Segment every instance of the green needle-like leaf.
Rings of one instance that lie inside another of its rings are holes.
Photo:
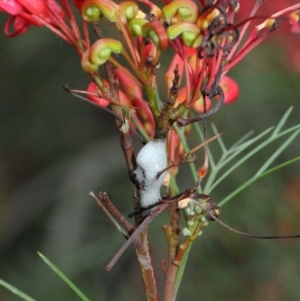
[[[187,140],[184,134],[184,129],[179,129],[177,125],[174,125],[174,127],[179,136],[185,152],[187,153],[190,149],[187,143]],[[193,162],[188,164],[190,168],[194,181],[197,182],[198,178],[197,174],[197,170],[195,165]]]
[[[0,279],[0,285],[6,288],[14,294],[18,296],[24,300],[29,301],[36,301],[36,300],[30,297],[26,294],[21,291],[15,287],[4,281],[5,280]]]
[[[259,179],[260,179],[265,176],[270,174],[281,169],[298,161],[300,161],[300,156],[295,158],[277,166],[271,169],[266,171],[258,176],[255,176],[253,177],[238,188],[225,198],[217,205],[220,206],[220,207],[227,203],[227,202],[243,190]]]
[[[199,123],[194,123],[194,124],[196,131],[197,134],[199,138],[199,140],[204,141],[203,133],[202,133]],[[213,169],[215,168],[215,162],[211,152],[209,148],[208,147],[208,152],[209,164],[212,170]]]
[[[185,269],[188,257],[192,246],[192,242],[191,242],[187,250],[186,250],[180,263],[180,265],[176,275],[175,283],[174,288],[174,296],[176,296],[179,288],[180,282],[181,284],[182,279]]]
[[[290,107],[284,115],[274,130],[274,131],[272,135],[273,137],[277,136],[283,127],[291,113],[293,109],[293,107]]]
[[[209,194],[212,189],[236,168],[240,166],[243,162],[242,161],[239,165],[238,163],[235,165],[225,173],[214,183],[215,180],[219,172],[223,167],[237,156],[242,152],[253,144],[264,136],[268,134],[272,129],[271,127],[260,134],[253,138],[248,141],[245,142],[235,149],[235,150],[231,155],[227,157],[227,156],[231,151],[228,152],[228,154],[223,154],[220,160],[216,166],[215,164],[215,168],[212,168],[212,170],[210,174],[204,189],[205,192]],[[248,157],[242,157],[245,161]],[[251,157],[250,155],[249,158]]]
[[[217,140],[221,149],[223,154],[226,154],[227,152],[227,150],[223,141],[221,137],[218,137]],[[214,135],[217,135],[221,132],[219,132],[214,124],[212,124],[212,130],[213,128]]]
[[[260,169],[256,174],[255,176],[258,176],[264,172],[274,161],[291,143],[299,134],[300,132],[300,130],[299,130],[294,133],[294,134],[290,136],[290,138],[285,141],[273,154],[263,165]]]
[[[218,166],[220,169],[228,163],[242,152],[246,149],[252,145],[260,139],[269,133],[273,128],[270,128],[253,138],[245,142],[238,147],[234,149],[231,149],[229,153],[228,151],[228,154],[232,153],[232,155],[224,157],[224,160],[220,161],[220,165]]]
[[[244,142],[254,134],[254,131],[252,130],[250,131],[243,136],[231,146],[228,150],[229,153],[233,151],[237,148]]]
[[[74,283],[66,276],[47,258],[42,254],[39,251],[38,254],[43,260],[58,276],[63,279],[72,290],[79,296],[81,300],[85,301],[89,301],[89,300]]]
[[[209,194],[212,190],[213,189],[223,180],[232,172],[237,168],[243,163],[250,158],[259,151],[268,145],[272,142],[287,134],[291,132],[291,128],[281,133],[276,136],[271,135],[267,140],[263,142],[251,151],[249,152],[235,164],[230,168],[212,184],[209,188],[207,187],[206,186],[205,192]],[[300,129],[300,125],[293,127],[293,131]]]

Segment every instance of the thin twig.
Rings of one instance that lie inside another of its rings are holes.
[[[76,90],[71,90],[67,84],[63,86],[63,88],[64,90],[69,93],[73,96],[86,102],[98,108],[100,108],[112,115],[114,118],[121,122],[124,122],[124,120],[117,114],[112,110],[101,105],[93,101],[92,101],[85,97],[77,93],[75,93]],[[129,127],[133,134],[144,144],[146,144],[145,140],[143,138],[133,127],[129,125]]]
[[[156,217],[165,209],[169,206],[165,203],[159,206],[156,210],[151,212],[138,227],[133,233],[127,240],[116,254],[109,263],[106,267],[106,270],[109,271],[115,264],[130,244],[138,244],[139,235],[145,230],[154,219]]]
[[[114,205],[110,200],[109,196],[104,192],[100,192],[99,195],[101,198],[103,202],[111,213],[122,225],[126,230],[130,233],[134,227],[129,223],[126,219]]]
[[[235,233],[236,234],[244,236],[251,238],[262,239],[287,239],[296,238],[300,238],[300,234],[298,235],[289,235],[285,236],[279,235],[272,236],[258,235],[253,234],[237,230],[229,226],[223,222],[217,217],[210,213],[209,214],[213,220],[214,220],[224,227],[230,231]]]
[[[224,133],[219,133],[221,134],[218,134],[209,139],[205,140],[205,141],[194,148],[187,153],[188,154],[186,155],[191,154],[198,150],[209,143],[221,136]]]
[[[93,198],[96,203],[102,210],[115,226],[120,233],[126,238],[128,237],[128,234],[124,230],[118,223],[110,213],[100,201],[95,195],[93,192],[90,192],[89,195]]]

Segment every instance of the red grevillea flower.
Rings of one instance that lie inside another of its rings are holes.
[[[53,0],[0,0],[0,10],[10,15],[11,15],[5,26],[4,31],[5,35],[9,37],[13,37],[27,32],[27,31],[31,25],[38,26],[42,26],[44,22],[55,26],[57,24],[53,20],[53,14],[51,14],[46,6],[51,7],[51,12],[62,18],[64,17],[64,12],[57,3]],[[10,32],[10,28],[13,24],[14,31]]]
[[[287,60],[285,60],[289,66],[295,70],[300,71],[300,54],[299,56],[300,40],[295,38],[295,33],[299,35],[300,27],[298,22],[299,18],[299,13],[295,12],[295,14],[291,14],[286,16],[290,24],[282,24],[279,31],[275,35],[271,35],[269,42],[276,43],[280,44],[280,47],[283,47],[287,53]],[[267,1],[263,2],[258,11],[256,15],[268,17],[275,13],[279,13],[288,7],[299,3],[299,0],[283,0],[279,1]],[[253,5],[252,1],[244,1],[239,10],[238,15],[242,20],[246,18],[249,14],[251,10]],[[261,23],[261,19],[257,19],[252,22]]]
[[[97,86],[94,82],[91,82],[88,87],[87,90],[88,93],[89,91],[88,98],[88,99],[95,103],[100,105],[104,107],[106,107],[110,104],[109,101],[106,100],[100,97],[96,96],[99,90]]]
[[[225,76],[221,79],[220,83],[220,87],[221,86],[224,92],[224,104],[229,104],[234,102],[236,101],[239,95],[239,87],[236,81],[235,81],[231,78],[227,76]]]
[[[125,74],[120,69],[116,69],[114,74],[120,85],[120,89],[119,91],[121,98],[121,103],[124,104],[129,105],[135,108],[136,114],[143,123],[143,125],[147,133],[153,136],[154,130],[154,119],[150,109],[142,94],[142,90],[138,82],[132,78]],[[126,95],[127,103],[124,102],[124,95]]]
[[[39,14],[44,12],[45,6],[44,0],[1,0],[0,3],[0,10],[12,15],[16,15],[20,13],[25,10],[33,14]]]
[[[25,0],[0,0],[0,10],[7,13],[11,15],[10,19],[6,23],[4,31],[8,37],[13,37],[19,34],[23,34],[29,29],[30,25],[41,26],[42,24],[36,20],[31,17],[31,14],[36,15],[44,13],[45,8],[45,4],[43,0],[35,0],[31,1]],[[10,33],[9,29],[12,23],[14,23],[14,32]]]
[[[206,111],[209,111],[211,107],[211,101],[208,97],[208,99],[206,99],[205,108],[204,110],[204,103],[203,98],[201,95],[196,101],[193,107],[192,107],[194,111],[199,112],[197,113],[202,113]],[[184,102],[186,98],[186,87],[184,87],[179,90],[177,98],[176,99],[175,106],[176,108],[179,104]]]

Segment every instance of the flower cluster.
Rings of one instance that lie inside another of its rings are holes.
[[[160,7],[148,0],[139,0],[145,9],[133,1],[125,1],[118,4],[111,0],[79,0],[75,1],[61,0],[59,4],[54,0],[0,0],[0,10],[10,15],[4,30],[7,36],[12,37],[26,32],[31,25],[47,27],[75,48],[81,59],[82,68],[91,76],[92,82],[88,88],[89,99],[103,108],[111,104],[114,112],[119,107],[117,115],[123,120],[126,115],[130,116],[132,127],[138,129],[146,139],[156,138],[165,139],[174,122],[180,127],[205,119],[216,112],[224,104],[230,103],[237,99],[239,89],[235,81],[226,75],[230,69],[272,32],[277,29],[283,21],[289,21],[293,31],[297,31],[298,26],[300,3],[287,7],[272,15],[256,15],[258,8],[262,5],[262,1],[257,0],[253,7],[249,7],[249,1],[216,0],[213,4],[208,4],[204,1],[181,0],[167,1]],[[159,71],[161,56],[164,51],[172,55],[171,65],[165,75],[167,98],[164,102],[159,97],[157,75]],[[179,137],[174,130],[168,136],[169,159],[175,163],[182,154],[180,143]],[[101,29],[103,19],[115,25],[122,38],[118,39],[103,36]],[[96,34],[92,43],[87,23],[92,23]],[[82,30],[78,24],[75,15],[76,11],[81,13]],[[243,21],[235,22],[240,10],[244,14]],[[250,27],[252,20],[257,20],[262,24]],[[100,71],[101,65],[106,73],[104,77]],[[186,127],[185,135],[189,135],[189,127]],[[71,8],[75,5],[77,11]],[[112,74],[108,75],[108,68]],[[246,16],[245,10],[249,10]],[[14,31],[10,31],[13,25]]]
[[[131,225],[112,204],[106,193],[99,193],[106,207],[91,193],[92,197],[128,240],[107,266],[108,271],[131,243],[135,245],[148,300],[159,300],[146,230],[151,220],[168,207],[172,221],[163,227],[168,244],[168,261],[162,263],[166,280],[164,300],[175,300],[178,288],[191,244],[210,220],[217,220],[220,210],[209,195],[198,193],[197,189],[208,170],[208,151],[206,144],[220,135],[207,139],[204,126],[204,142],[191,150],[187,150],[186,138],[190,135],[192,124],[206,119],[217,112],[223,105],[233,103],[239,95],[239,86],[227,74],[237,63],[285,22],[292,32],[299,32],[300,3],[282,8],[283,1],[275,1],[280,9],[277,13],[258,14],[258,9],[264,5],[264,0],[253,0],[254,4],[250,7],[250,1],[228,0],[166,0],[159,6],[148,0],[114,2],[113,0],[0,0],[0,11],[10,16],[3,31],[9,38],[26,33],[30,26],[45,26],[74,48],[79,56],[82,68],[92,79],[86,91],[75,91],[65,86],[66,91],[111,113],[120,132],[120,141],[130,177],[134,199],[134,212],[136,228]],[[195,162],[195,151],[205,145],[205,158],[203,166],[196,170],[195,165],[191,165],[196,185],[181,192],[175,183],[179,164]],[[259,178],[285,165],[266,170],[280,152],[276,152],[251,179],[223,200],[223,204],[240,190]],[[245,142],[244,138],[229,151],[223,152],[226,164],[259,138],[255,138]],[[287,112],[269,139],[248,153],[247,158],[282,135],[280,131],[290,112]],[[131,133],[136,134],[142,142],[149,141],[135,157]],[[180,237],[180,208],[185,210],[186,227],[182,231],[186,238],[182,244]],[[170,58],[169,67],[164,75],[165,85],[160,84],[161,63],[166,57]],[[210,192],[220,181],[213,182],[216,174],[212,173],[204,190]],[[166,197],[159,203],[162,184],[166,186]],[[282,146],[288,145],[299,133],[297,126],[295,132]],[[106,27],[113,28],[115,32],[106,33]],[[272,238],[252,235],[245,236],[261,238]],[[157,205],[161,205],[149,215],[150,211]],[[243,159],[233,166],[239,166]],[[296,235],[281,238],[300,237]]]

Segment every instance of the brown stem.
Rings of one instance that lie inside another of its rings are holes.
[[[149,242],[148,237],[147,228],[144,231],[140,233],[139,238],[140,243],[137,246],[135,250],[137,255],[142,277],[145,288],[146,296],[148,301],[157,301],[159,300],[156,282],[154,273]],[[123,127],[119,120],[115,120],[117,125],[120,129],[120,134],[121,146],[124,153],[129,175],[132,170],[136,169],[136,161],[132,141],[130,134],[129,128]],[[112,97],[115,101],[119,101],[118,87],[113,75],[113,68],[112,63],[108,61],[105,65],[105,69],[108,80],[111,90]],[[139,196],[136,185],[132,184],[132,189],[134,196],[134,208],[139,202]],[[112,104],[112,110],[120,116],[124,116],[123,115],[121,107]]]
[[[174,289],[176,277],[179,266],[174,263],[176,258],[179,246],[179,235],[180,231],[179,224],[179,220],[180,216],[178,206],[177,208],[177,202],[170,205],[171,219],[171,226],[165,226],[164,229],[166,237],[168,244],[168,268],[166,274],[165,288],[164,295],[164,301],[169,301],[174,300]]]
[[[115,255],[109,263],[106,268],[109,271],[115,264],[130,244],[134,245],[136,248],[139,243],[139,237],[141,233],[148,229],[149,224],[166,208],[167,208],[168,204],[165,203],[160,206],[150,213],[141,223],[130,236],[127,240]]]
[[[147,229],[145,229],[139,236],[140,243],[136,248],[136,252],[138,259],[139,264],[141,273],[145,287],[145,291],[147,299],[147,301],[159,301],[159,296],[156,283],[154,272],[152,259],[149,242],[148,233]]]
[[[90,192],[90,195],[105,214],[111,221],[115,226],[120,233],[126,238],[128,237],[128,235],[126,231],[121,227],[112,215],[101,202],[94,194],[93,192]],[[100,193],[103,195],[106,195],[105,191],[104,193]]]
[[[99,195],[101,198],[106,207],[110,212],[123,226],[129,233],[133,230],[133,227],[119,211],[114,205],[111,201],[108,195],[104,192],[100,192]]]

